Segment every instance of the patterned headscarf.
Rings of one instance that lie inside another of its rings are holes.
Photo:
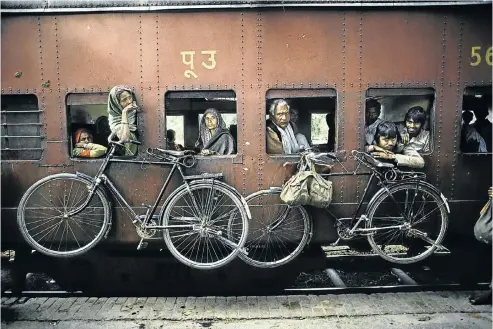
[[[122,128],[121,127],[122,113],[123,109],[120,104],[119,99],[120,96],[123,91],[128,91],[132,96],[134,101],[136,101],[135,95],[131,88],[121,85],[119,85],[112,88],[109,94],[108,101],[108,112],[109,116],[108,118],[111,131],[115,132]],[[129,131],[133,132],[137,131],[136,116],[137,109],[132,109],[127,111],[127,118],[129,126]]]

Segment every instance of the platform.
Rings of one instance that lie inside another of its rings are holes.
[[[89,328],[101,328],[98,324],[105,323],[102,328],[112,328],[111,323],[118,324],[115,328],[123,329],[127,328],[126,323],[140,323],[145,325],[130,328],[151,328],[166,323],[175,325],[188,323],[203,324],[215,323],[217,328],[231,328],[226,325],[234,323],[248,325],[258,324],[261,329],[268,323],[281,323],[272,320],[283,319],[281,328],[299,328],[299,326],[321,328],[315,325],[322,319],[327,323],[345,323],[351,328],[368,322],[379,323],[383,329],[392,323],[402,323],[395,328],[449,328],[449,324],[457,323],[451,328],[491,328],[491,305],[479,306],[470,305],[467,298],[471,292],[465,291],[449,292],[385,293],[366,294],[283,296],[203,297],[144,298],[128,297],[111,298],[79,297],[57,298],[30,298],[26,297],[14,298],[2,297],[2,328],[39,328],[43,328],[47,324],[56,324],[58,328],[87,328],[83,325],[93,324]],[[367,326],[364,328],[381,328],[378,326]],[[256,320],[270,320],[260,322]],[[414,321],[418,326],[413,326]]]

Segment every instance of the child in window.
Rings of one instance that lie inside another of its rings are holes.
[[[367,150],[374,158],[391,161],[398,166],[404,166],[412,168],[420,168],[424,167],[424,161],[420,154],[411,146],[405,146],[397,140],[400,138],[397,128],[394,122],[383,121],[377,126],[373,143],[372,145],[367,146]]]

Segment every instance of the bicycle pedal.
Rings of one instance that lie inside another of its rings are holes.
[[[137,250],[141,250],[145,249],[148,245],[148,243],[143,241],[142,239],[137,247]]]

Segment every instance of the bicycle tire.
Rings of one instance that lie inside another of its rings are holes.
[[[32,248],[46,255],[56,257],[73,257],[85,253],[96,245],[105,235],[111,224],[111,205],[103,191],[99,187],[95,192],[89,204],[79,213],[70,217],[66,217],[66,213],[80,206],[86,199],[91,183],[74,174],[62,173],[46,177],[38,181],[27,190],[20,201],[17,213],[17,222],[23,237]],[[65,250],[61,250],[61,245],[65,237]],[[54,248],[54,242],[58,242],[58,248]],[[63,226],[60,236],[58,231]],[[45,190],[47,195],[42,195]],[[45,214],[49,217],[42,218]],[[36,237],[42,233],[42,237]],[[35,232],[39,227],[39,232]]]
[[[248,264],[260,268],[272,268],[287,264],[298,256],[302,251],[308,242],[311,232],[311,221],[307,212],[303,207],[299,206],[292,207],[284,203],[280,198],[281,188],[277,189],[263,190],[252,194],[246,197],[247,203],[252,214],[252,221],[250,224],[249,236],[245,244],[245,248],[248,254],[239,253],[239,257]],[[273,224],[280,224],[272,229],[269,227]],[[281,223],[277,222],[282,219]]]
[[[400,211],[404,211],[407,216],[411,218],[409,224],[411,229],[391,229],[368,235],[368,241],[375,252],[388,261],[399,264],[408,264],[418,262],[430,256],[444,239],[448,224],[448,212],[446,206],[446,201],[442,198],[441,193],[429,184],[418,181],[401,183],[391,186],[388,193],[384,188],[380,189],[371,200],[366,213],[368,218],[366,228],[377,228],[385,220],[395,222],[391,225],[407,223],[401,215]],[[425,233],[427,238],[419,237],[421,233]],[[392,195],[398,204],[391,200],[390,195]],[[388,253],[384,250],[388,247]]]
[[[170,226],[163,233],[165,242],[172,255],[182,263],[193,268],[209,270],[224,266],[234,259],[245,243],[248,233],[248,219],[246,211],[241,201],[229,185],[219,181],[210,182],[192,183],[189,190],[185,184],[171,195],[162,214],[162,226]],[[204,216],[200,216],[194,208],[191,194],[195,199]],[[176,225],[195,225],[191,228],[181,227],[172,228]],[[206,201],[213,201],[205,205]]]

